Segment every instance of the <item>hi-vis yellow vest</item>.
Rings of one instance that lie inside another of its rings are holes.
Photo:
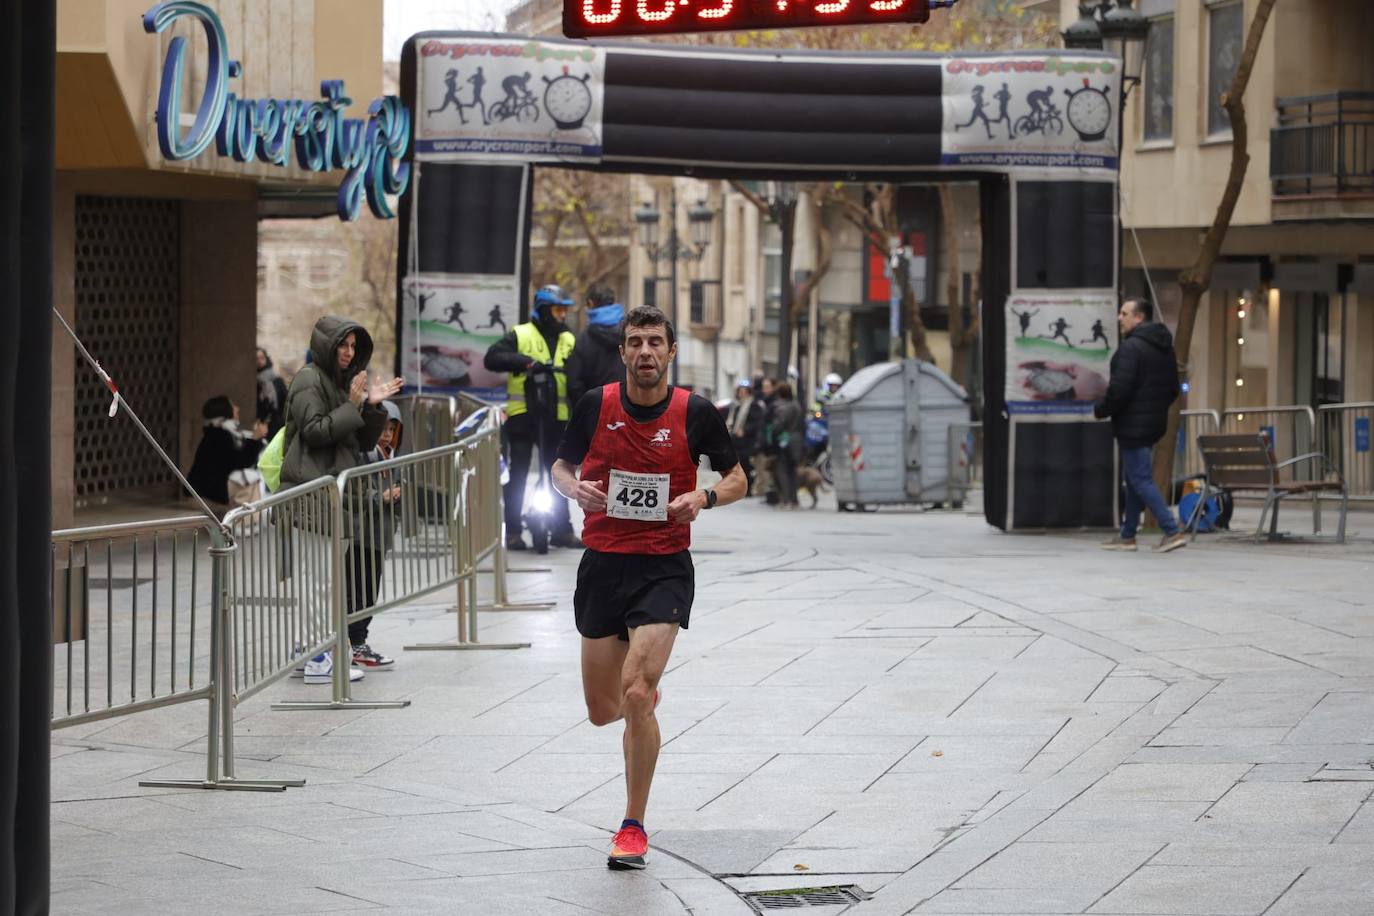
[[[523,323],[514,328],[519,353],[539,362],[554,364],[558,399],[556,420],[567,421],[569,417],[566,373],[562,370],[575,345],[576,338],[571,332],[565,331],[560,333],[555,354],[550,358],[547,342],[534,323]],[[508,379],[506,412],[508,417],[519,416],[527,411],[525,400],[526,373],[510,373]]]

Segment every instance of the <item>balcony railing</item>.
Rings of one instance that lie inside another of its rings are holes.
[[[1271,154],[1270,174],[1274,196],[1374,194],[1374,92],[1343,91],[1321,95],[1277,99],[1278,125],[1271,130]]]

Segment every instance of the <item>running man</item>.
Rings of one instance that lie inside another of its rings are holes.
[[[993,95],[999,104],[998,117],[991,123],[1000,123],[1005,122],[1009,139],[1015,139],[1014,127],[1009,112],[1008,106],[1012,97],[1007,83],[1003,83],[1001,89]]]
[[[694,595],[694,566],[689,552],[690,526],[701,511],[734,502],[745,495],[748,483],[723,420],[710,401],[668,384],[667,371],[677,352],[673,326],[658,308],[643,306],[632,309],[622,321],[620,351],[628,381],[593,389],[577,401],[552,471],[555,487],[584,510],[583,540],[587,547],[579,567],[574,603],[576,626],[581,635],[584,696],[591,724],[603,727],[623,718],[627,803],[621,827],[613,839],[607,864],[610,869],[642,869],[649,846],[643,821],[661,742],[655,711],[660,695],[658,688],[679,629],[687,629]],[[724,478],[711,489],[697,489],[697,461],[704,453]]]
[[[1110,349],[1110,342],[1106,334],[1103,321],[1099,319],[1094,322],[1092,329],[1092,337],[1088,339],[1083,340],[1081,344],[1089,344],[1101,339],[1106,348]]]
[[[472,86],[472,100],[466,107],[479,109],[485,126],[489,123],[486,106],[482,96],[483,88],[486,82],[482,67],[479,66],[466,82]]]
[[[1065,332],[1071,325],[1062,317],[1058,317],[1051,325],[1052,335],[1040,335],[1042,338],[1051,340],[1058,339],[1062,339],[1066,345],[1073,347],[1072,342]]]
[[[462,316],[466,310],[460,301],[454,301],[448,309],[448,313],[447,322],[451,324],[456,323],[460,329],[465,333],[469,333],[464,323]]]
[[[499,325],[503,333],[509,332],[501,311],[501,306],[498,304],[492,307],[489,313],[489,322],[480,328],[494,328]]]

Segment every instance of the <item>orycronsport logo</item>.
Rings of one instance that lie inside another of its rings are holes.
[[[1118,71],[1113,61],[1100,59],[1065,59],[1057,57],[1051,57],[1043,60],[1014,59],[992,60],[977,58],[965,59],[957,58],[947,62],[945,70],[952,75],[969,74],[981,77],[993,74],[1024,73],[1049,73],[1061,76],[1080,74],[1094,74],[1111,75]]]
[[[420,46],[420,54],[424,57],[446,56],[455,60],[465,57],[507,57],[526,58],[538,61],[552,60],[573,62],[577,61],[592,62],[596,57],[596,50],[591,48],[578,48],[566,49],[533,41],[517,44],[494,44],[449,42],[429,40]]]

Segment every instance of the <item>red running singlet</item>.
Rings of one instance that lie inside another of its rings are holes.
[[[687,411],[690,391],[674,387],[668,407],[660,417],[648,423],[637,423],[622,407],[620,382],[604,385],[597,427],[580,470],[580,479],[604,483],[607,487],[608,512],[589,513],[584,520],[582,540],[588,548],[607,553],[667,555],[690,548],[690,525],[674,523],[666,518],[666,507],[671,500],[696,488],[697,466],[687,440]]]

